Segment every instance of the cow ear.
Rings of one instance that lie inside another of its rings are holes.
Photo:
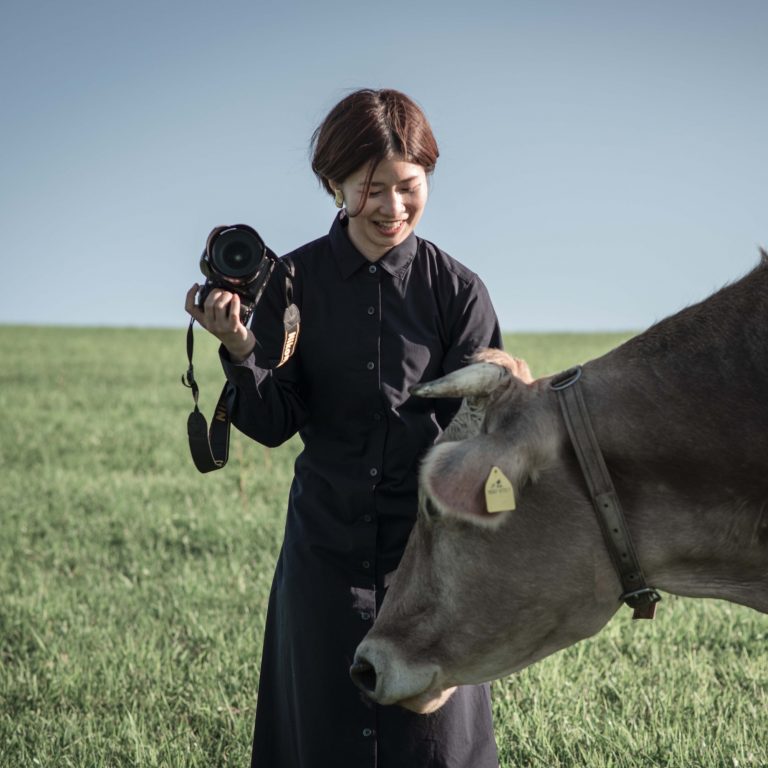
[[[523,452],[509,448],[494,450],[496,441],[491,441],[486,438],[442,443],[431,450],[425,459],[421,469],[420,484],[421,503],[434,514],[463,519],[478,525],[493,528],[498,527],[515,509],[521,488],[530,477],[532,468],[527,466],[523,456]]]

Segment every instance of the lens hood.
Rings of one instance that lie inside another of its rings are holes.
[[[218,227],[211,232],[206,245],[206,250],[201,261],[201,268],[208,278],[216,276],[236,285],[247,285],[256,279],[267,252],[266,244],[252,227],[242,224],[232,226]]]

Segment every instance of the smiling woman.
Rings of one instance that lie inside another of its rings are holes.
[[[224,343],[221,356],[229,384],[232,424],[265,445],[277,445],[299,432],[305,447],[296,462],[283,543],[270,596],[259,685],[252,763],[257,768],[373,768],[377,766],[404,768],[498,768],[488,686],[461,687],[435,717],[373,704],[362,697],[348,675],[354,651],[380,610],[390,574],[396,569],[417,514],[417,468],[422,457],[452,419],[458,404],[452,400],[427,400],[410,396],[411,386],[461,368],[478,347],[502,345],[498,325],[486,288],[478,276],[414,232],[428,199],[428,176],[433,172],[439,151],[425,116],[410,98],[394,90],[361,90],[340,101],[313,135],[313,170],[340,208],[328,235],[293,251],[294,297],[301,310],[302,332],[294,356],[280,367],[265,355],[283,297],[281,284],[269,284],[248,328],[240,323],[237,296],[214,289],[199,309],[188,296],[188,311]]]
[[[403,160],[400,155],[380,161],[371,175],[368,168],[364,167],[355,172],[343,183],[333,183],[344,201],[351,201],[351,208],[357,212],[350,219],[347,230],[350,239],[357,249],[370,261],[376,261],[393,247],[405,241],[411,234],[420,219],[427,201],[428,193],[426,175],[423,167]]]

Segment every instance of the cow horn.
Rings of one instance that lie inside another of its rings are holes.
[[[488,395],[501,384],[509,380],[511,373],[507,368],[493,363],[480,362],[466,366],[434,381],[417,384],[409,389],[412,394],[422,397],[479,397]]]

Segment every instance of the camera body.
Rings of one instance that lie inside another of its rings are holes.
[[[277,262],[277,257],[266,245],[255,229],[243,223],[229,226],[220,226],[213,229],[208,237],[205,248],[200,259],[200,270],[207,280],[198,293],[198,304],[201,308],[206,298],[215,287],[237,294],[241,301],[240,320],[245,325],[252,313]]]

